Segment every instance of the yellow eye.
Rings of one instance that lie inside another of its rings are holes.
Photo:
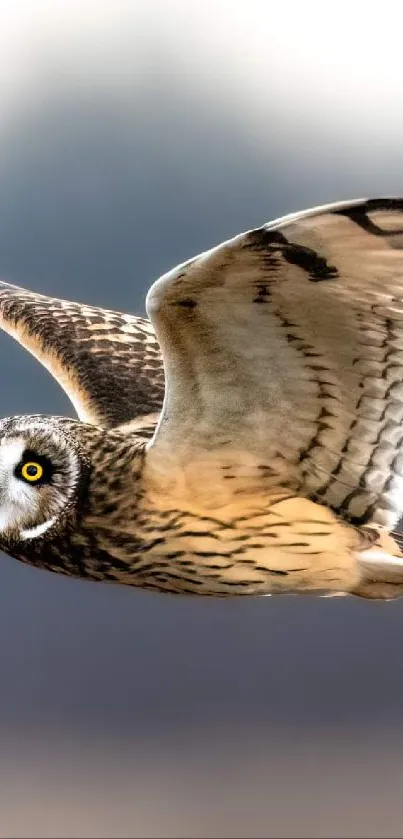
[[[33,482],[40,480],[43,474],[43,467],[39,463],[32,461],[28,461],[22,466],[21,473],[22,476],[26,481]]]

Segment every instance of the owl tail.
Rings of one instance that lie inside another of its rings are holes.
[[[393,533],[381,532],[375,545],[359,553],[357,558],[362,577],[360,584],[352,593],[359,596],[371,599],[393,599],[403,596],[403,553],[400,546],[401,541],[401,535],[395,534],[395,539]]]

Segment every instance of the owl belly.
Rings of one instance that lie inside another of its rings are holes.
[[[359,581],[359,570],[354,559],[354,548],[360,548],[362,538],[355,529],[338,521],[332,512],[306,499],[283,495],[274,496],[262,506],[236,502],[214,512],[200,512],[168,507],[161,511],[151,510],[137,522],[138,529],[135,541],[121,533],[119,540],[108,532],[103,549],[116,558],[111,564],[116,581],[141,587],[177,593],[223,596],[302,592],[351,591]]]

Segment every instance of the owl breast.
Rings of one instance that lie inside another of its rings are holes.
[[[100,578],[145,588],[176,593],[223,596],[249,594],[266,594],[299,590],[304,591],[350,590],[358,581],[358,571],[351,562],[350,549],[354,542],[350,528],[343,526],[332,512],[307,500],[283,491],[258,502],[253,497],[233,501],[216,509],[194,510],[167,501],[158,509],[154,499],[143,498],[130,526],[126,513],[123,521],[119,513],[97,529],[97,546],[93,554],[94,566]]]

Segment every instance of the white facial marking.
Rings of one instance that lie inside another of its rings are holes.
[[[14,471],[15,466],[20,460],[25,448],[25,441],[20,438],[18,439],[7,439],[0,444],[0,474],[4,470],[8,471],[10,468]]]
[[[0,445],[0,533],[17,526],[19,521],[30,519],[35,519],[38,513],[38,497],[36,489],[15,476],[14,471],[21,458],[26,446],[26,442],[23,437],[4,439]]]
[[[44,534],[48,530],[50,529],[52,525],[56,522],[58,516],[53,516],[53,517],[39,525],[20,531],[20,537],[25,540],[37,537]]]

